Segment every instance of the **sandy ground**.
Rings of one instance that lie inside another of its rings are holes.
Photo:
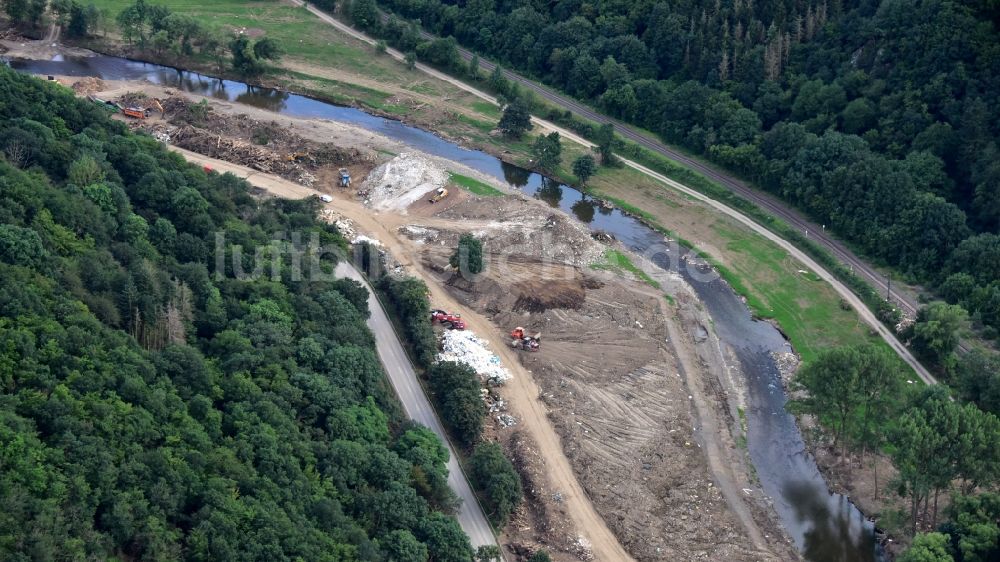
[[[716,401],[719,384],[703,379],[708,373],[700,353],[711,354],[710,343],[701,351],[687,343],[674,350],[658,340],[685,341],[685,329],[697,332],[701,322],[682,315],[662,326],[656,324],[667,303],[639,284],[605,279],[606,286],[588,291],[585,312],[548,310],[544,351],[530,355],[498,345],[493,348],[516,376],[501,392],[519,423],[508,431],[495,430],[521,467],[531,501],[503,534],[508,550],[528,552],[538,544],[556,550],[556,560],[572,560],[592,551],[596,560],[630,560],[621,543],[639,560],[721,559],[736,560],[786,560],[795,558],[755,497],[759,493],[742,473],[742,453],[724,436],[711,458],[701,450],[705,442],[719,443],[688,396],[698,395],[702,405]],[[453,242],[441,238],[436,245],[400,234],[399,229],[415,219],[417,224],[439,228],[456,225],[475,230],[485,223],[387,214],[373,215],[358,202],[338,198],[331,207],[353,220],[356,228],[381,241],[407,271],[428,281],[433,305],[461,313],[473,331],[495,342],[502,342],[511,320],[532,328],[532,318],[514,312],[513,303],[477,302],[462,291],[439,266]],[[486,292],[519,300],[542,269],[537,261],[513,262],[512,291],[505,285]],[[255,173],[249,180],[278,196],[300,197],[310,192],[291,183]],[[729,422],[710,406],[704,415],[713,419],[712,428],[728,435]],[[736,499],[737,510],[730,507],[727,488],[742,494],[745,487],[754,497]],[[614,330],[616,337],[602,345],[589,345]],[[614,321],[622,311],[643,311]],[[607,317],[595,323],[585,316],[603,314]],[[574,277],[593,274],[573,267]],[[446,213],[456,213],[463,203],[457,202]],[[513,316],[495,316],[500,309]],[[619,364],[619,369],[607,370],[608,364]],[[687,315],[698,307],[692,300]],[[637,328],[636,321],[650,329]]]
[[[679,280],[663,277],[664,289],[675,296],[678,307],[668,305],[662,294],[638,283],[598,273],[585,266],[602,248],[570,219],[536,201],[513,195],[486,200],[461,192],[435,207],[417,200],[406,215],[392,212],[373,214],[351,192],[334,188],[330,170],[322,170],[313,189],[239,165],[181,151],[188,159],[243,177],[277,197],[299,198],[322,192],[336,196],[330,207],[351,220],[358,231],[379,240],[407,271],[428,281],[433,305],[461,313],[473,331],[489,340],[515,378],[501,390],[518,425],[492,429],[521,467],[530,501],[503,535],[509,552],[529,552],[540,544],[554,550],[556,560],[586,559],[589,552],[596,560],[787,560],[795,558],[747,475],[745,453],[735,446],[733,412],[741,394],[733,365],[715,339],[702,337],[708,322],[691,292]],[[288,118],[260,109],[172,91],[150,84],[106,82],[102,99],[138,90],[158,99],[180,94],[193,101],[207,99],[216,112],[274,122],[304,138],[383,155],[405,151],[401,144],[356,127],[329,121]],[[462,230],[485,236],[492,260],[518,240],[523,248],[507,259],[509,275],[486,278],[468,287],[441,266]],[[556,214],[555,253],[533,255],[523,229],[509,228],[515,221],[528,225],[528,233],[540,228],[533,220],[548,224]],[[543,351],[529,354],[504,346],[507,331],[515,324],[546,332]],[[459,164],[428,156],[444,168],[472,176],[508,192],[507,186]],[[435,243],[402,234],[401,227],[419,223],[439,230]]]

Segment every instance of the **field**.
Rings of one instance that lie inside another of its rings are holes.
[[[450,172],[450,182],[476,195],[490,197],[503,195],[503,192],[483,182],[471,177],[455,173]]]
[[[612,249],[607,249],[604,254],[604,262],[593,264],[591,267],[598,270],[606,270],[618,272],[626,272],[630,274],[654,288],[660,289],[660,284],[645,272],[633,264],[627,255],[620,251]]]
[[[167,6],[173,11],[192,15],[211,30],[227,36],[242,31],[253,37],[266,35],[278,41],[284,53],[279,70],[265,80],[295,91],[324,97],[340,104],[355,105],[400,117],[425,126],[447,128],[454,136],[462,136],[469,124],[454,119],[454,113],[472,122],[495,123],[499,116],[499,109],[448,83],[430,78],[418,71],[407,69],[404,64],[377,52],[373,47],[339,32],[302,8],[283,2],[235,0],[214,0],[210,2],[197,2],[190,0],[158,0],[151,3]],[[107,27],[115,34],[114,19],[132,0],[96,0],[92,3],[103,11],[108,19]],[[172,61],[172,64],[210,71],[215,71],[215,63],[204,58]]]

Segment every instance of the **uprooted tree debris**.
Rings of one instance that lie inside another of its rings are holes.
[[[171,96],[161,101],[164,121],[132,122],[134,128],[146,131],[161,141],[207,156],[246,166],[312,187],[316,180],[315,172],[326,166],[347,166],[375,161],[376,155],[353,148],[344,148],[328,143],[320,143],[305,139],[274,122],[258,121],[246,115],[229,115],[216,112],[208,103],[194,103],[180,96]],[[115,100],[122,104],[142,105],[145,95],[128,93]]]

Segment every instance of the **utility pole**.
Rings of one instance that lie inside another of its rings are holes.
[[[887,277],[887,296],[886,298],[887,302],[891,302],[891,273],[889,273]]]

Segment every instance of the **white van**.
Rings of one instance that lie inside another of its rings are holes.
[[[330,195],[324,194],[320,194],[322,195],[319,195],[320,200],[326,203],[330,203],[334,200],[333,199]]]

